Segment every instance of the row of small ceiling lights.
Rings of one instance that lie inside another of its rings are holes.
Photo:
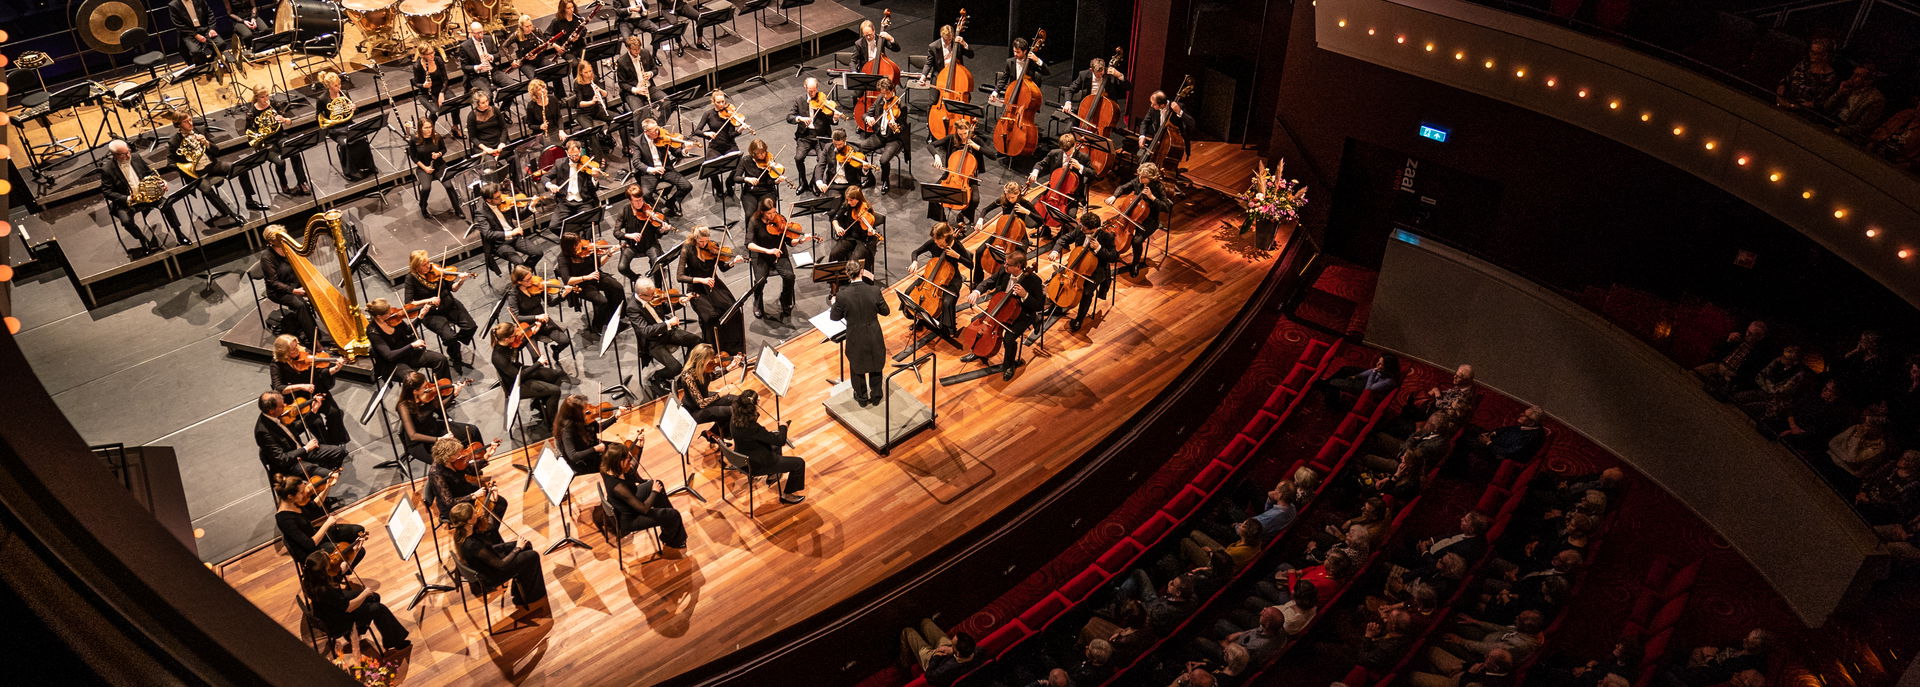
[[[1733,160],[1740,168],[1753,168],[1754,159],[1750,154],[1741,153]],[[1844,222],[1853,214],[1845,207],[1837,206],[1832,209],[1832,217],[1837,221]],[[1880,239],[1886,234],[1879,226],[1867,225],[1863,234],[1870,239]],[[1903,261],[1914,257],[1915,250],[1905,247],[1899,247],[1894,254]],[[1785,178],[1784,173],[1777,169],[1769,172],[1767,178],[1770,183],[1781,184]],[[1720,148],[1719,143],[1715,139],[1707,138],[1702,140],[1702,148],[1710,152]],[[1676,122],[1670,131],[1676,138],[1684,137],[1688,131],[1684,126]],[[1517,79],[1527,79],[1529,72],[1524,66],[1516,66],[1511,74]],[[1607,99],[1607,109],[1617,111],[1624,106],[1619,98]],[[1557,77],[1549,76],[1541,82],[1548,88],[1558,88],[1559,84]],[[1589,88],[1581,87],[1574,92],[1579,99],[1588,99],[1592,94]],[[1807,188],[1800,193],[1802,199],[1810,201],[1816,197],[1815,189]],[[1653,117],[1652,112],[1643,110],[1638,117],[1641,122],[1651,124]],[[1487,57],[1481,63],[1486,70],[1496,69],[1497,64],[1493,58]],[[1466,61],[1469,55],[1463,50],[1456,50],[1452,55],[1455,61]],[[1406,45],[1410,42],[1405,34],[1395,34],[1394,38],[1395,44]],[[1439,49],[1434,42],[1425,42],[1424,52],[1433,53]],[[1337,27],[1347,29],[1350,23],[1345,18],[1337,20]],[[1371,37],[1379,35],[1379,31],[1373,27],[1367,27],[1366,34]]]

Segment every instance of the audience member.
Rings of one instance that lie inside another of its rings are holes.
[[[1868,139],[1868,151],[1895,164],[1912,168],[1920,163],[1920,99],[1916,99],[1908,108],[1894,114],[1878,127]]]
[[[1492,522],[1487,516],[1477,511],[1468,511],[1458,519],[1458,533],[1442,538],[1427,538],[1416,543],[1411,556],[1401,558],[1397,563],[1398,567],[1407,568],[1431,564],[1447,554],[1456,554],[1469,562],[1478,560],[1486,549],[1485,535]]]
[[[1693,372],[1711,388],[1717,390],[1727,389],[1738,382],[1751,377],[1765,358],[1756,354],[1768,337],[1769,327],[1764,321],[1754,320],[1742,331],[1732,332],[1709,352],[1708,361],[1694,368]]]
[[[1525,408],[1516,420],[1516,424],[1502,427],[1479,434],[1470,445],[1476,456],[1498,461],[1526,462],[1532,459],[1545,445],[1546,431],[1542,424],[1545,410],[1536,405]]]
[[[1264,663],[1284,646],[1287,636],[1283,629],[1284,615],[1278,606],[1260,610],[1256,626],[1248,629],[1235,631],[1218,638],[1196,638],[1194,644],[1199,653],[1215,663],[1225,664],[1225,647],[1236,644],[1244,648],[1252,662]]]
[[[1920,353],[1907,357],[1904,368],[1906,374],[1899,376],[1899,382],[1888,400],[1889,427],[1896,441],[1902,442],[1906,445],[1920,445]]]
[[[1341,368],[1332,375],[1313,384],[1313,389],[1321,393],[1328,408],[1338,408],[1342,393],[1350,393],[1357,396],[1366,391],[1382,394],[1398,386],[1402,377],[1397,356],[1383,353],[1372,366],[1365,369],[1351,366]]]
[[[1884,525],[1907,521],[1920,512],[1920,450],[1907,450],[1893,463],[1882,467],[1864,480],[1861,488],[1854,498],[1855,508],[1870,525]]]
[[[1850,76],[1839,84],[1831,95],[1821,104],[1820,111],[1834,123],[1836,133],[1856,142],[1863,142],[1880,122],[1886,106],[1886,98],[1877,85],[1879,78],[1875,65],[1868,63],[1862,63],[1855,66]]]
[[[1841,78],[1838,71],[1832,61],[1833,41],[1827,38],[1816,38],[1809,42],[1807,57],[1792,67],[1776,88],[1776,101],[1779,106],[1792,110],[1804,111],[1815,110],[1833,93]]]
[[[1453,657],[1436,647],[1428,651],[1432,668],[1437,672],[1417,671],[1409,676],[1409,683],[1415,687],[1506,687],[1513,684],[1513,656],[1508,650],[1495,648],[1479,660],[1471,663]]]
[[[1258,520],[1250,518],[1239,523],[1235,529],[1236,540],[1231,544],[1224,546],[1203,531],[1194,530],[1181,542],[1181,552],[1187,562],[1195,567],[1209,565],[1209,551],[1224,551],[1233,559],[1236,566],[1244,566],[1252,561],[1261,551],[1265,538],[1264,529]]]
[[[1099,685],[1113,675],[1115,668],[1113,660],[1114,648],[1108,640],[1096,638],[1088,642],[1082,653],[1081,660],[1066,672],[1067,684],[1090,685]]]
[[[1700,646],[1692,650],[1685,666],[1665,672],[1666,683],[1678,687],[1708,687],[1725,683],[1744,671],[1763,671],[1767,666],[1767,655],[1772,643],[1771,634],[1761,629],[1755,629],[1747,633],[1739,647]]]
[[[1801,346],[1789,345],[1782,348],[1780,354],[1764,366],[1752,379],[1755,388],[1734,394],[1734,400],[1750,415],[1764,419],[1778,416],[1795,400],[1796,395],[1814,375],[1801,361]]]
[[[1409,423],[1416,418],[1440,412],[1446,412],[1458,418],[1470,417],[1478,399],[1474,381],[1474,368],[1469,363],[1458,366],[1448,384],[1435,386],[1409,400],[1401,416],[1403,423]]]
[[[949,636],[930,619],[922,619],[918,626],[903,629],[901,635],[902,666],[919,665],[929,684],[947,687],[957,682],[960,677],[972,669],[976,651],[975,640],[963,631]]]
[[[1543,638],[1541,634],[1546,626],[1546,617],[1536,609],[1520,612],[1509,626],[1480,620],[1464,614],[1457,615],[1451,630],[1440,638],[1440,645],[1430,650],[1429,659],[1447,655],[1457,660],[1467,660],[1483,657],[1495,649],[1507,650],[1514,659],[1524,661],[1541,645]],[[1443,672],[1454,672],[1437,659],[1433,664],[1443,668]]]
[[[1839,379],[1829,379],[1817,393],[1806,396],[1791,404],[1786,411],[1762,424],[1765,429],[1773,433],[1787,446],[1804,453],[1815,453],[1843,428],[1853,424],[1860,415],[1858,410],[1843,401]]]
[[[1886,428],[1888,419],[1882,405],[1868,410],[1860,422],[1841,431],[1828,442],[1827,454],[1832,464],[1847,475],[1854,483],[1879,467],[1891,454]]]
[[[1901,379],[1895,358],[1886,351],[1883,334],[1874,329],[1861,332],[1854,347],[1836,360],[1830,361],[1831,378],[1838,380],[1851,397],[1865,403],[1884,400],[1899,387]]]
[[[1883,542],[1888,553],[1903,560],[1920,560],[1920,516],[1916,516],[1903,523],[1897,524],[1880,525],[1873,528],[1876,534]]]
[[[1119,612],[1127,601],[1141,603],[1145,626],[1157,632],[1165,632],[1176,626],[1193,610],[1197,603],[1193,595],[1192,580],[1186,575],[1177,575],[1170,578],[1161,590],[1156,591],[1150,578],[1144,570],[1136,569],[1115,588],[1115,605],[1107,615],[1119,620]]]
[[[1386,613],[1383,619],[1367,622],[1357,643],[1354,647],[1355,662],[1375,672],[1383,672],[1391,668],[1408,649],[1412,639],[1409,635],[1411,616],[1403,610],[1391,610]]]

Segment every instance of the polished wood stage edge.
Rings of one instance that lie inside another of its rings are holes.
[[[360,573],[414,630],[414,646],[405,656],[402,682],[409,685],[494,683],[638,686],[667,680],[790,627],[862,592],[972,530],[1062,471],[1133,416],[1192,363],[1242,307],[1272,265],[1276,251],[1262,251],[1224,225],[1238,209],[1221,195],[1197,189],[1176,208],[1169,259],[1157,239],[1140,279],[1121,277],[1116,302],[1101,307],[1078,334],[1059,322],[1011,383],[997,375],[939,389],[939,424],[882,458],[827,416],[822,404],[836,370],[836,348],[811,331],[780,347],[798,366],[792,395],[783,401],[784,418],[793,423],[794,452],[808,459],[808,501],[782,506],[771,489],[756,487],[757,522],[746,516],[744,482],[731,478],[733,505],[721,501],[717,455],[696,438],[692,458],[695,485],[710,501],[674,496],[692,531],[685,559],[652,559],[652,541],[642,534],[629,540],[623,572],[610,545],[584,521],[584,511],[598,503],[597,478],[576,480],[572,490],[582,512],[573,529],[593,550],[568,547],[543,560],[551,605],[522,615],[534,625],[488,638],[478,600],[467,610],[456,593],[436,594],[411,611],[401,607],[417,588],[413,564],[398,561],[382,524],[398,498],[419,498],[402,484],[341,512],[345,521],[367,525],[372,537]],[[273,544],[227,562],[219,571],[235,588],[297,635],[296,580],[289,557]],[[510,500],[504,522],[543,549],[562,533],[562,516],[502,458],[488,468]],[[672,486],[680,476],[679,458],[652,427],[659,410],[651,405],[633,411],[607,434],[616,438],[646,427],[645,471]],[[883,320],[892,349],[906,345],[907,321],[897,314]],[[940,350],[939,372],[943,377],[969,368],[951,348]],[[422,559],[430,581],[445,581],[432,545],[421,544]],[[933,378],[917,383],[910,373],[895,377],[924,400]],[[497,605],[493,617],[503,628],[510,622]]]

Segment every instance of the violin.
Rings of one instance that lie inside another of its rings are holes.
[[[473,468],[485,469],[489,462],[488,455],[495,449],[502,445],[503,441],[498,438],[489,443],[471,442],[458,453],[448,460],[448,467],[458,471],[465,472]],[[469,482],[477,484],[483,479],[482,475],[464,475]]]
[[[578,170],[591,176],[601,176],[603,173],[601,163],[583,154],[575,165]]]
[[[521,322],[515,324],[515,328],[512,334],[497,340],[498,344],[514,349],[518,349],[528,342],[536,332],[539,324],[531,322]]]
[[[528,295],[539,295],[543,293],[550,295],[562,295],[570,293],[577,289],[577,285],[571,285],[560,279],[551,278],[537,278],[532,286],[520,286],[522,292]]]
[[[282,424],[292,426],[300,423],[308,416],[315,414],[321,402],[313,396],[303,395],[286,402],[284,411],[278,418]]]
[[[776,183],[792,183],[790,179],[784,178],[786,167],[781,163],[774,160],[772,156],[768,156],[765,160],[755,160],[755,164],[762,170],[761,178],[770,178]]]
[[[575,245],[574,258],[578,260],[586,260],[598,255],[609,255],[615,251],[616,247],[606,240],[582,240]]]
[[[720,260],[731,262],[739,259],[732,246],[724,245],[709,238],[696,243],[696,247],[699,258],[707,261]]]
[[[475,274],[462,272],[434,263],[429,263],[426,273],[418,277],[423,282],[429,284],[439,284],[443,282],[456,283],[475,277]]]
[[[841,149],[836,155],[836,163],[849,165],[856,169],[864,168],[868,163],[868,159],[865,153],[855,150],[850,145]]]
[[[682,135],[669,132],[662,127],[652,138],[652,142],[658,147],[680,150],[689,144],[699,145],[698,141],[691,141]]]
[[[341,364],[347,361],[341,358],[330,356],[312,354],[304,348],[295,348],[293,352],[285,362],[291,368],[300,372],[307,372],[316,364],[326,366]]]
[[[617,406],[610,402],[603,402],[596,404],[589,404],[583,411],[584,422],[590,424],[610,424],[617,419],[620,413],[630,409],[630,406]]]
[[[744,355],[738,355],[728,352],[718,352],[708,362],[707,367],[703,372],[710,377],[718,376],[737,367],[750,367],[751,363],[747,362]]]
[[[656,287],[648,291],[636,293],[637,298],[648,305],[656,308],[671,305],[680,305],[686,303],[698,294],[684,294],[678,290],[672,289],[663,289]]]
[[[769,210],[763,215],[764,229],[769,235],[780,236],[789,241],[804,239],[818,240],[818,236],[810,236],[806,234],[798,223],[786,218],[775,210]]]
[[[452,401],[456,399],[460,390],[472,383],[473,380],[466,380],[455,382],[449,379],[438,379],[431,383],[423,385],[415,390],[416,401],[422,404],[436,403],[443,400]]]
[[[837,103],[827,98],[825,92],[816,92],[815,95],[808,99],[808,103],[811,109],[816,112],[827,114],[837,119],[843,116],[837,109]]]
[[[376,321],[388,327],[398,327],[407,319],[416,319],[423,315],[430,305],[426,303],[409,303],[391,306],[385,314],[376,317]]]
[[[729,103],[716,109],[716,113],[725,121],[749,135],[757,135],[756,131],[744,121],[744,117],[733,104]]]
[[[872,209],[871,203],[863,201],[850,209],[850,214],[853,219],[866,233],[877,241],[882,239],[874,227],[878,220]]]
[[[492,202],[495,208],[502,213],[506,213],[518,208],[529,208],[546,198],[543,196],[529,196],[523,193],[510,195],[502,193],[496,196]]]

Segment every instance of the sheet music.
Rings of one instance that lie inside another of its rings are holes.
[[[658,426],[661,433],[675,450],[684,456],[688,454],[697,424],[691,415],[681,403],[669,401],[663,404],[663,411]]]
[[[516,420],[521,397],[521,379],[524,375],[524,368],[514,378],[504,411],[503,426],[509,432],[516,426]]]
[[[532,475],[534,480],[546,494],[551,505],[558,507],[566,496],[568,488],[575,475],[572,469],[552,448],[552,444],[548,443],[543,448]]]
[[[832,319],[831,308],[809,319],[810,324],[818,330],[829,340],[845,331],[846,327],[844,322]]]
[[[815,261],[813,257],[809,251],[794,251],[790,253],[790,258],[795,269],[806,269],[810,268],[814,265]]]
[[[411,499],[403,497],[398,499],[386,523],[386,528],[401,560],[409,561],[426,534],[427,527],[420,513],[413,505]]]
[[[764,346],[753,372],[776,396],[783,397],[788,395],[795,366],[791,360],[772,348]]]
[[[622,318],[624,307],[624,301],[617,305],[602,334],[598,357],[604,357],[607,351],[611,347],[617,336]]]

